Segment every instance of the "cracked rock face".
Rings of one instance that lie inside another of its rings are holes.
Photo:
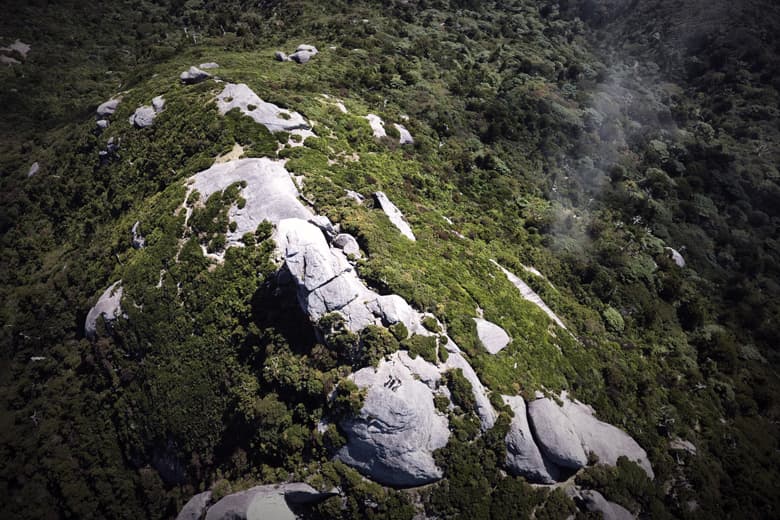
[[[348,442],[339,452],[337,457],[380,483],[396,486],[416,486],[436,481],[442,477],[442,471],[436,465],[432,455],[433,451],[446,445],[449,437],[448,420],[434,409],[432,388],[416,378],[414,369],[403,362],[401,353],[397,352],[388,360],[381,361],[377,369],[370,367],[362,369],[351,376],[358,387],[367,388],[365,404],[358,417],[343,420],[340,424],[347,434]]]
[[[587,465],[587,453],[583,450],[581,442],[574,425],[556,402],[548,398],[539,398],[528,403],[528,413],[532,427],[535,433],[543,455],[556,465],[576,470]]]
[[[508,345],[511,339],[504,329],[489,321],[479,318],[474,318],[476,325],[478,338],[488,352],[495,355]]]
[[[593,414],[593,410],[588,406],[578,401],[573,401],[564,396],[562,411],[569,419],[573,425],[585,453],[594,452],[598,457],[601,464],[615,465],[619,456],[625,456],[640,465],[650,479],[654,479],[654,473],[644,449],[630,436],[625,432],[614,426],[599,420]]]
[[[95,338],[97,331],[97,320],[101,315],[106,322],[111,322],[122,315],[121,303],[122,293],[121,280],[113,284],[104,291],[95,304],[90,310],[85,321],[85,333],[88,338]]]
[[[505,439],[507,446],[506,466],[510,473],[517,476],[522,476],[535,483],[554,484],[559,478],[559,471],[554,465],[545,460],[533,437],[528,420],[525,402],[521,396],[502,396],[505,403],[511,407],[514,413],[509,430]]]

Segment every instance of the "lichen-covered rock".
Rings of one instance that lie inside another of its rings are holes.
[[[491,322],[481,318],[474,318],[476,325],[478,338],[488,352],[495,355],[508,345],[511,339],[504,329]]]
[[[280,51],[276,51],[274,56],[277,61],[282,61],[280,62],[288,61],[289,59],[287,55],[284,52]]]
[[[587,465],[587,456],[584,450],[579,436],[573,423],[556,402],[548,398],[539,398],[528,403],[528,415],[536,438],[544,456],[553,463],[559,466],[576,470]]]
[[[197,67],[191,66],[188,70],[181,73],[180,76],[180,80],[185,84],[190,84],[188,85],[199,83],[211,77],[211,75]]]
[[[409,225],[406,221],[402,213],[389,199],[384,192],[377,192],[373,194],[381,208],[388,217],[393,225],[397,227],[402,234],[414,242],[416,239]]]
[[[123,291],[121,285],[121,280],[114,283],[103,292],[95,304],[90,310],[85,321],[85,333],[87,337],[94,338],[97,332],[97,320],[101,315],[106,322],[113,321],[122,315],[121,300]]]
[[[504,402],[512,408],[514,416],[510,424],[510,428],[505,439],[507,446],[506,466],[509,472],[516,476],[522,476],[534,483],[549,484],[555,483],[560,477],[558,467],[545,460],[533,437],[528,421],[525,400],[519,396],[502,396]]]
[[[36,160],[30,167],[27,174],[27,177],[31,177],[37,174],[40,169],[40,165]]]
[[[207,491],[195,495],[189,499],[177,516],[175,520],[201,520],[211,501],[212,491]]]
[[[166,101],[165,101],[164,97],[160,95],[161,96],[157,96],[152,99],[152,106],[156,114],[160,112],[164,109]]]
[[[435,410],[431,388],[418,379],[408,365],[399,360],[399,353],[395,353],[389,360],[382,360],[376,369],[370,367],[359,370],[351,376],[358,387],[367,389],[364,405],[358,416],[342,420],[340,424],[346,434],[348,442],[339,452],[337,457],[377,482],[395,486],[416,486],[436,481],[442,477],[442,470],[436,466],[432,451],[446,446],[449,436],[447,418]]]
[[[650,479],[654,479],[654,473],[644,449],[631,437],[625,432],[614,426],[597,419],[590,407],[578,401],[573,401],[564,395],[562,395],[563,404],[562,411],[570,420],[586,454],[592,452],[597,455],[600,463],[615,465],[619,456],[625,456],[630,460],[637,462],[647,474]]]

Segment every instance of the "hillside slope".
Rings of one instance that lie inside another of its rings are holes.
[[[701,2],[450,2],[142,2],[131,12],[120,2],[10,5],[0,25],[0,46],[24,42],[2,53],[0,100],[6,111],[0,123],[2,357],[0,493],[12,518],[175,517],[191,496],[210,489],[206,504],[258,484],[305,482],[322,493],[301,513],[314,518],[466,518],[552,518],[613,512],[656,518],[769,517],[777,510],[778,424],[777,394],[779,161],[777,8],[769,2],[707,3],[706,16],[693,17]],[[303,43],[297,61],[278,61],[275,52],[293,53]],[[194,65],[210,75],[202,79],[180,75]]]

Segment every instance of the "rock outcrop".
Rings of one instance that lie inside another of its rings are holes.
[[[113,98],[98,106],[96,110],[96,114],[99,119],[104,119],[113,114],[121,100],[120,98]]]
[[[545,460],[533,437],[528,420],[526,407],[524,399],[519,396],[502,396],[504,402],[512,408],[514,416],[510,424],[510,428],[505,439],[507,446],[507,452],[506,465],[509,472],[516,476],[522,476],[534,483],[553,484],[560,478],[559,471],[556,466]]]
[[[389,199],[382,191],[374,193],[374,197],[383,211],[388,217],[393,225],[398,228],[401,234],[413,241],[417,240],[416,239],[409,225],[406,221],[402,213]]]
[[[281,51],[276,51],[274,56],[277,61],[293,61],[300,64],[308,63],[313,57],[319,53],[316,47],[305,44],[301,44],[296,49],[294,53],[288,55]]]
[[[85,323],[85,335],[90,338],[95,338],[97,331],[97,320],[101,315],[106,322],[113,321],[122,315],[121,300],[123,291],[121,285],[121,280],[113,284],[104,291],[95,304],[88,313]]]
[[[476,323],[477,334],[480,341],[488,352],[495,355],[508,345],[511,339],[504,329],[491,322],[481,318],[473,318]]]
[[[346,434],[348,442],[338,453],[338,458],[379,482],[387,485],[400,486],[414,486],[429,483],[441,478],[443,472],[436,465],[432,455],[433,451],[446,445],[449,437],[447,418],[435,410],[432,389],[417,378],[411,368],[399,360],[400,353],[396,353],[388,360],[383,360],[376,369],[370,367],[359,370],[351,376],[358,387],[367,389],[364,407],[357,417],[345,419],[340,424]]]
[[[201,520],[206,510],[211,502],[212,495],[211,491],[206,491],[195,495],[188,500],[177,516],[175,520]]]
[[[33,176],[37,174],[40,170],[40,166],[38,162],[36,160],[30,167],[28,171],[27,176],[28,178]]]
[[[147,105],[138,107],[134,113],[129,119],[130,124],[138,128],[145,128],[152,125],[157,114],[158,114],[164,109],[165,101],[162,96],[158,96],[153,98],[151,106]]]
[[[182,83],[190,85],[199,83],[211,77],[211,75],[197,67],[191,66],[188,70],[181,73],[180,75],[180,79]]]
[[[373,133],[374,137],[379,138],[387,136],[384,126],[384,121],[378,116],[374,114],[369,114],[364,118],[368,121]]]
[[[414,144],[414,140],[409,131],[402,125],[397,123],[393,125],[398,131],[400,135],[399,140],[399,144],[403,145],[410,144]]]
[[[361,254],[359,245],[356,239],[351,234],[340,233],[332,241],[332,245],[339,248],[347,255],[351,255],[356,258],[361,258]]]
[[[556,402],[548,398],[539,398],[528,403],[528,414],[533,431],[543,454],[548,460],[557,465],[562,467],[576,470],[586,465],[588,461],[586,453],[583,449],[582,444],[573,423]]]
[[[201,196],[201,200],[205,202],[212,194],[225,189],[233,183],[245,181],[248,185],[240,191],[246,202],[243,208],[231,207],[228,213],[229,220],[236,222],[236,229],[227,233],[227,246],[238,245],[246,232],[254,232],[264,219],[274,224],[285,218],[297,218],[309,220],[314,214],[300,202],[298,191],[289,173],[284,167],[284,162],[265,158],[242,159],[216,164],[210,168],[196,174],[188,180],[190,191],[197,190]]]
[[[298,517],[296,511],[300,506],[312,505],[338,494],[334,492],[322,493],[304,483],[287,483],[275,485],[261,485],[239,492],[228,495],[213,503],[211,490],[194,496],[188,501],[177,516],[176,520],[201,520],[205,516],[205,520],[294,520]]]
[[[570,494],[580,508],[586,512],[601,514],[603,520],[634,520],[634,516],[629,510],[618,504],[608,501],[598,492],[594,490],[575,490]]]
[[[463,376],[468,380],[471,385],[473,395],[475,399],[477,416],[479,417],[482,430],[485,431],[493,427],[496,421],[497,415],[490,401],[487,390],[482,384],[474,370],[469,363],[463,356],[454,341],[448,340],[446,347],[448,354],[448,360],[441,366],[442,370],[461,369]]]
[[[566,327],[562,320],[550,309],[537,293],[532,289],[522,280],[514,274],[493,260],[490,260],[497,266],[498,266],[511,283],[519,289],[523,298],[533,303],[538,307],[546,314],[557,324],[562,328],[566,330]]]
[[[145,237],[141,234],[140,229],[140,222],[136,221],[133,226],[131,230],[132,238],[131,242],[133,248],[138,249],[144,248],[146,244]]]
[[[242,113],[250,117],[258,123],[264,125],[269,131],[274,132],[284,131],[300,136],[300,142],[290,141],[291,145],[302,144],[307,137],[315,136],[310,125],[300,113],[281,108],[274,104],[264,101],[245,84],[232,84],[228,83],[217,97],[217,103],[219,111],[222,115],[235,108],[239,109]]]
[[[665,249],[675,264],[680,268],[684,268],[686,264],[684,257],[675,249],[670,247],[666,247]]]
[[[199,68],[205,70],[219,68],[218,64],[214,62],[205,62],[207,63],[203,63],[199,64]]]
[[[571,401],[564,393],[562,396],[563,406],[559,407],[554,402],[550,401],[555,406],[560,409],[570,421],[585,453],[593,452],[598,458],[600,463],[615,465],[619,456],[625,456],[630,460],[638,463],[646,473],[651,480],[655,476],[646,453],[627,433],[614,426],[599,420],[595,417],[592,408],[578,401]]]

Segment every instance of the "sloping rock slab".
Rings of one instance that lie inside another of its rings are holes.
[[[508,345],[511,339],[504,329],[489,321],[479,318],[474,318],[476,325],[478,338],[488,352],[495,355]]]
[[[300,113],[281,108],[274,104],[264,101],[245,84],[234,84],[228,83],[217,97],[217,104],[219,112],[223,115],[236,107],[244,114],[250,117],[258,123],[266,126],[270,132],[301,130],[309,130],[310,126]]]
[[[97,320],[101,315],[106,322],[114,320],[122,315],[121,300],[123,291],[121,285],[121,280],[116,282],[106,289],[99,298],[95,305],[90,309],[85,322],[85,333],[87,337],[94,338],[97,331]]]
[[[402,213],[389,199],[382,191],[374,193],[374,196],[383,211],[388,217],[393,225],[398,228],[401,234],[413,241],[417,241],[409,225],[406,221]]]

